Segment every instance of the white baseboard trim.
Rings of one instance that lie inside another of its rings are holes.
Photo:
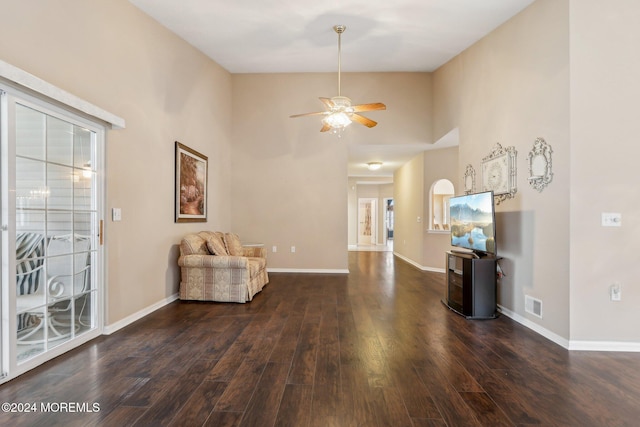
[[[346,269],[307,269],[285,268],[267,268],[267,273],[302,273],[325,274],[348,274],[350,270]]]
[[[445,273],[445,269],[441,268],[428,267],[424,266],[423,266],[412,260],[404,256],[397,253],[398,252],[393,252],[394,256],[395,256],[423,271],[436,272],[441,273]]]
[[[571,351],[597,351],[620,352],[640,352],[640,343],[636,342],[604,341],[600,341],[568,340],[513,312],[499,305],[498,308],[501,313],[528,328],[561,346]]]
[[[518,314],[498,304],[498,310],[504,315],[519,323],[528,328],[550,340],[555,343],[569,350],[569,341],[562,337],[548,330]]]
[[[636,342],[603,341],[586,341],[572,340],[569,344],[569,350],[576,351],[586,351],[621,352],[640,352],[640,343]]]
[[[103,329],[103,335],[109,335],[127,326],[132,323],[157,310],[177,300],[179,296],[178,293],[176,293],[167,298],[149,306],[119,321],[109,325],[106,325]]]

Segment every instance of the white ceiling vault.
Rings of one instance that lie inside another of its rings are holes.
[[[430,72],[441,66],[529,5],[534,0],[243,0],[128,0],[134,5],[208,56],[231,73],[333,72],[337,70],[337,37],[332,28],[336,24],[347,25],[347,30],[342,38],[343,65],[342,72]],[[376,175],[389,175],[408,157],[425,147],[401,147],[396,151],[377,146],[378,153],[388,165],[377,172]],[[349,176],[363,169],[362,160],[372,157],[365,147],[359,146],[350,153]],[[371,47],[375,47],[375,55],[371,55]]]

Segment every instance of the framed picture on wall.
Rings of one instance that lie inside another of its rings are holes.
[[[176,141],[175,144],[175,222],[207,222],[207,182],[208,158],[200,153]]]
[[[517,152],[513,146],[504,148],[500,143],[496,143],[491,153],[482,160],[482,177],[483,191],[493,191],[496,203],[499,204],[509,198],[514,198],[517,191],[516,170],[516,164]]]

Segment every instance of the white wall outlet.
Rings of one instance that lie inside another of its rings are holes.
[[[296,248],[295,246],[291,246],[291,253],[295,253],[296,252]]]
[[[275,246],[272,246],[272,252],[275,253],[277,252],[277,246],[273,245]]]
[[[602,213],[601,216],[602,226],[605,227],[619,227],[622,225],[621,222],[621,214],[619,213]]]
[[[613,283],[610,287],[610,300],[613,301],[617,302],[621,301],[621,285],[618,283]]]
[[[122,217],[121,208],[112,208],[112,221],[121,221],[122,219]]]

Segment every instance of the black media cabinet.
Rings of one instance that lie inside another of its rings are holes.
[[[497,262],[500,258],[493,256],[485,256],[478,258],[473,254],[451,252],[446,252],[446,295],[442,302],[453,311],[469,319],[491,319],[497,317],[496,291],[497,283]]]

